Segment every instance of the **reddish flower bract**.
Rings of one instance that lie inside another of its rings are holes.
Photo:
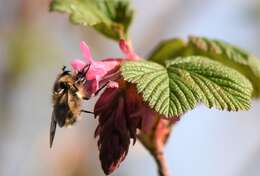
[[[152,123],[155,116],[155,113],[143,103],[141,96],[138,95],[134,86],[121,80],[119,82],[119,88],[107,88],[104,92],[100,97],[95,106],[94,113],[98,118],[99,122],[98,126],[96,129],[95,136],[98,137],[98,145],[100,152],[100,156],[101,164],[105,174],[109,174],[119,167],[120,163],[124,160],[128,151],[130,143],[130,139],[133,139],[134,144],[136,139],[138,129],[144,129],[149,130],[148,128],[153,126],[153,124],[148,124]],[[149,119],[149,123],[148,123],[147,119]]]

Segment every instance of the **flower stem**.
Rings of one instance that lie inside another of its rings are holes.
[[[158,175],[161,176],[170,176],[169,170],[167,165],[167,161],[166,160],[163,152],[152,152],[153,158],[155,159],[158,169]]]
[[[167,162],[164,155],[163,148],[164,147],[154,147],[150,142],[151,139],[148,137],[144,135],[140,135],[140,133],[138,137],[139,140],[143,145],[149,152],[151,154],[155,161],[158,169],[158,176],[170,176],[170,173],[167,164]]]
[[[171,130],[173,126],[176,122],[177,118],[172,120],[157,118],[153,127],[149,132],[141,132],[137,135],[139,140],[143,145],[150,153],[153,157],[156,162],[158,168],[158,172],[159,176],[170,176],[169,169],[168,169],[166,160],[164,154],[164,148],[169,136],[170,136]]]

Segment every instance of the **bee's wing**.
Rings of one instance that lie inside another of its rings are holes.
[[[52,112],[51,122],[50,129],[50,149],[52,147],[53,141],[55,136],[56,128],[57,123],[55,119],[55,114],[56,113]]]

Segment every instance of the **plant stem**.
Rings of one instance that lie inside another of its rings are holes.
[[[153,158],[155,159],[158,169],[158,175],[161,176],[170,176],[169,170],[167,164],[165,157],[163,152],[152,152]]]
[[[169,120],[158,118],[157,119],[153,128],[147,133],[141,132],[138,136],[139,141],[143,144],[143,145],[150,153],[153,157],[156,162],[156,163],[158,170],[158,175],[161,176],[170,176],[170,173],[167,164],[164,154],[164,148],[169,136],[170,136],[171,130],[174,124],[176,123],[177,119]]]
[[[138,137],[139,141],[143,144],[143,146],[147,149],[154,159],[156,163],[158,171],[158,176],[170,176],[170,173],[167,164],[167,162],[164,155],[163,148],[157,149],[151,145],[149,145],[149,138],[146,137],[148,136],[140,135]]]

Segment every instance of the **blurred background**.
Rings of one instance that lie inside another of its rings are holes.
[[[53,82],[63,65],[69,65],[70,59],[81,58],[79,43],[82,39],[87,41],[95,58],[103,58],[109,56],[122,56],[116,43],[101,36],[92,29],[73,25],[69,23],[65,14],[53,13],[48,13],[48,5],[50,0],[0,0],[0,132],[0,176],[100,176],[104,175],[99,163],[96,141],[93,136],[94,130],[97,124],[93,118],[87,116],[70,129],[58,129],[53,148],[49,150],[49,130],[51,111],[51,91]],[[198,106],[195,110],[186,114],[174,129],[166,149],[167,158],[172,176],[260,176],[260,101],[254,101],[252,109],[247,112],[231,113],[209,110],[203,105]],[[131,28],[132,40],[137,53],[145,57],[160,40],[175,37],[187,38],[190,34],[222,39],[242,47],[260,57],[260,0],[254,0],[152,0],[134,0],[133,4],[136,10],[136,15]],[[155,163],[147,151],[138,142],[130,150],[128,156],[119,169],[114,172],[112,176],[131,176],[136,175],[153,176],[157,175]],[[87,110],[93,110],[93,100],[86,105]]]

